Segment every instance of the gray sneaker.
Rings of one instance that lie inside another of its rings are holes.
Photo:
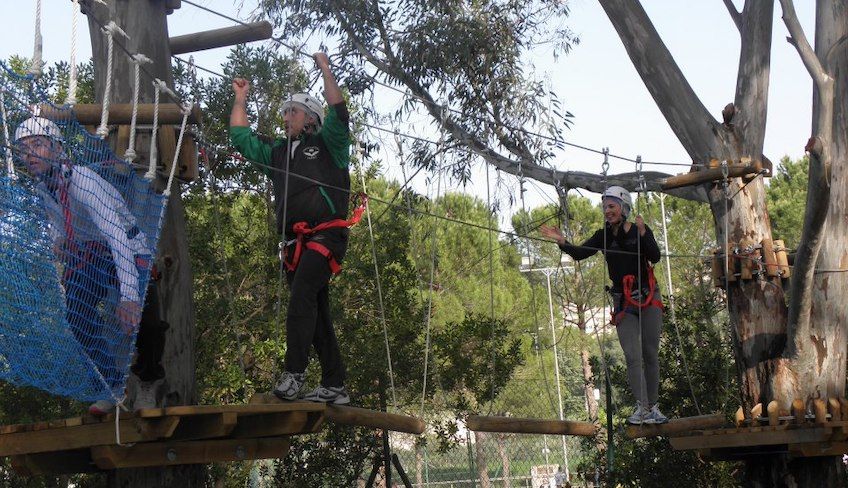
[[[273,391],[273,394],[281,400],[289,401],[293,401],[298,399],[303,388],[305,379],[305,374],[301,373],[292,373],[285,370],[281,376],[278,384]]]
[[[644,424],[663,424],[668,422],[668,418],[660,411],[657,404],[653,404],[647,414],[644,420]]]
[[[156,394],[161,380],[153,381],[143,381],[139,380],[135,399],[133,404],[134,410],[156,408]]]
[[[344,386],[340,387],[326,387],[320,386],[304,396],[303,399],[311,402],[330,403],[340,405],[345,405],[350,403],[350,398]]]
[[[632,415],[627,418],[627,423],[634,425],[640,425],[647,422],[646,421],[649,414],[642,406],[641,402],[637,400],[635,409]]]

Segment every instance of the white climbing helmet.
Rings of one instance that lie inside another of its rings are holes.
[[[27,137],[36,136],[46,136],[52,138],[61,140],[62,136],[61,130],[54,122],[42,117],[31,117],[20,124],[17,128],[14,135],[14,140],[17,141]]]
[[[618,186],[609,186],[603,194],[602,198],[612,197],[621,201],[622,203],[622,209],[624,217],[628,216],[632,208],[632,201],[630,193],[625,188]]]
[[[283,112],[293,105],[298,106],[306,111],[310,115],[316,118],[318,127],[323,126],[324,116],[324,109],[323,104],[314,97],[306,93],[296,93],[288,100],[283,104],[282,108]]]

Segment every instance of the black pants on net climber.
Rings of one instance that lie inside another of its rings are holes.
[[[286,370],[293,373],[304,373],[308,362],[310,345],[314,346],[322,368],[321,384],[325,387],[340,387],[344,385],[346,375],[331,317],[329,298],[329,281],[332,274],[326,257],[311,249],[306,249],[302,255],[296,270],[286,274],[290,290],[290,295],[286,321],[287,347],[285,361]]]

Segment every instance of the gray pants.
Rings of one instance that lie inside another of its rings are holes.
[[[657,402],[659,383],[659,368],[658,355],[662,325],[662,310],[652,306],[641,310],[641,328],[640,317],[634,314],[626,313],[617,327],[618,338],[626,359],[628,382],[635,398],[646,407]]]

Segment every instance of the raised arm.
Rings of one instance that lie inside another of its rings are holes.
[[[235,99],[232,108],[230,118],[230,127],[249,127],[249,122],[246,107],[246,101],[250,86],[248,80],[241,78],[235,78],[232,83],[232,88],[235,95]]]
[[[265,174],[270,176],[270,171],[272,148],[271,144],[259,138],[250,128],[246,107],[246,101],[250,86],[249,81],[242,78],[235,78],[232,83],[232,88],[235,96],[230,117],[230,138],[233,145],[245,158],[263,165],[262,170]]]
[[[320,52],[316,52],[313,57],[319,70],[321,71],[324,85],[324,96],[327,103],[332,106],[343,102],[344,101],[341,90],[330,68],[329,58],[326,53]]]

